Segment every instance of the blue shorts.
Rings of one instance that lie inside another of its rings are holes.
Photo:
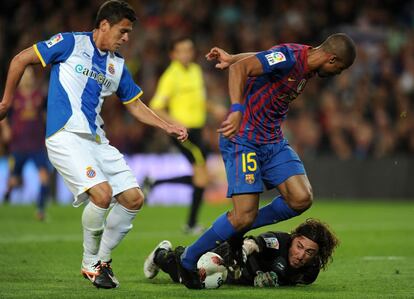
[[[254,144],[245,145],[235,143],[220,135],[220,150],[224,161],[228,183],[228,187],[227,196],[230,197],[235,194],[260,193],[264,191],[263,184],[269,189],[274,188],[292,176],[306,174],[303,164],[296,152],[291,148],[286,139],[278,143],[252,145]]]
[[[37,168],[37,169],[44,168],[50,171],[51,169],[51,165],[48,159],[47,154],[45,150],[39,150],[39,151],[27,153],[19,152],[12,152],[10,159],[10,173],[14,176],[21,177],[22,175],[24,165],[30,160],[34,162]]]

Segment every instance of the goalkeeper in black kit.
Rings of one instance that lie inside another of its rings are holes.
[[[282,232],[268,232],[255,236],[250,236],[239,239],[232,239],[221,244],[212,250],[223,258],[225,266],[229,269],[226,284],[249,285],[259,287],[292,286],[299,284],[310,284],[315,281],[321,269],[325,270],[332,257],[334,250],[338,245],[339,241],[327,225],[315,219],[307,219],[290,233]],[[183,251],[185,247],[179,246],[173,250],[170,241],[162,241],[150,254],[144,264],[144,273],[147,278],[154,278],[160,269],[169,274],[172,280],[176,282],[180,281],[177,266],[177,259]]]

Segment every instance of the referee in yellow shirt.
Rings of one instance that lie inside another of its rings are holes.
[[[185,228],[185,232],[193,234],[198,234],[202,232],[203,228],[197,224],[197,218],[205,188],[208,182],[208,175],[206,165],[206,150],[202,135],[202,129],[206,123],[207,111],[206,92],[201,67],[197,64],[193,62],[194,58],[194,44],[190,38],[186,37],[172,41],[170,51],[171,63],[161,76],[158,83],[155,95],[150,102],[150,107],[155,111],[163,118],[182,125],[189,129],[189,136],[187,141],[183,143],[173,141],[193,166],[193,176],[187,176],[155,181],[151,187],[163,183],[176,183],[189,184],[193,186],[193,190],[192,202],[187,224]]]

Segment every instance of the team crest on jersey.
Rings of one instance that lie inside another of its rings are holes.
[[[50,48],[60,42],[64,39],[62,34],[60,33],[58,34],[57,34],[52,37],[46,42],[46,46],[49,48]]]
[[[279,249],[279,242],[277,238],[273,237],[268,237],[270,238],[264,238],[265,244],[266,242],[266,247],[268,248],[275,249]]]
[[[255,180],[254,174],[247,174],[246,173],[245,178],[246,183],[251,184],[252,184],[256,181]]]
[[[94,178],[96,175],[96,171],[90,166],[89,165],[86,169],[86,176],[89,178]]]
[[[110,63],[109,62],[108,69],[109,73],[113,75],[115,74],[115,69],[114,64]]]
[[[286,61],[286,59],[285,55],[281,52],[273,52],[266,55],[265,56],[270,66],[274,65],[281,62]]]

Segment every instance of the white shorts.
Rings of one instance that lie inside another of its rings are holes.
[[[67,186],[74,195],[74,207],[80,206],[89,197],[85,192],[97,184],[107,181],[112,188],[113,193],[113,197],[126,190],[137,187],[139,188],[136,179],[131,170],[125,161],[122,154],[114,147],[106,143],[97,143],[90,134],[75,133],[62,130],[47,139],[46,144],[49,159],[54,166],[63,178]]]

